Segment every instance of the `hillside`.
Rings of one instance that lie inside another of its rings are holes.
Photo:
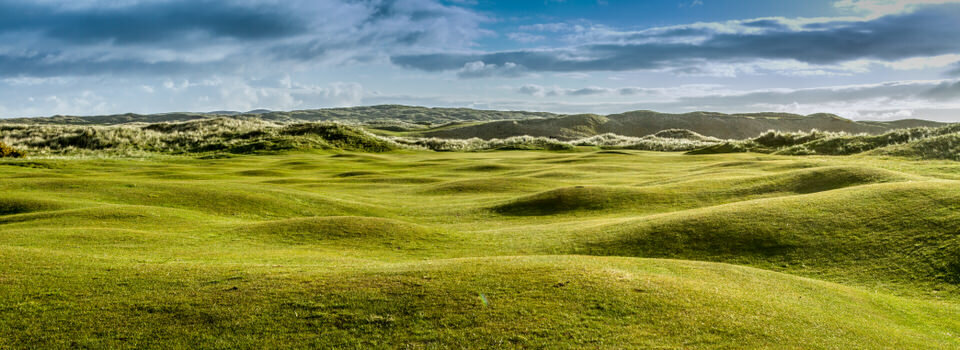
[[[742,140],[730,140],[689,151],[690,155],[746,152],[769,153],[781,155],[855,155],[894,156],[918,159],[935,159],[960,160],[960,124],[949,124],[941,127],[919,127],[893,130],[877,135],[839,133],[818,131],[812,132],[792,132],[768,131],[756,137]]]
[[[572,139],[606,133],[613,133],[625,136],[644,136],[668,129],[685,129],[709,136],[725,139],[743,139],[753,137],[768,130],[793,131],[809,131],[813,129],[832,132],[863,133],[876,134],[899,128],[923,126],[930,127],[941,126],[945,123],[917,120],[909,120],[886,122],[863,122],[853,121],[829,114],[816,114],[805,116],[781,113],[727,114],[708,112],[697,112],[682,114],[670,114],[647,111],[636,111],[605,116],[589,115],[574,115],[555,118],[512,121],[500,121],[440,130],[423,132],[425,136],[444,138],[464,138],[477,137],[482,139],[501,138],[522,135],[553,137],[564,139]]]
[[[448,153],[414,151],[350,152],[334,148],[212,159],[191,154],[178,156],[0,159],[0,305],[0,348],[631,348],[672,348],[947,349],[960,347],[960,243],[956,234],[960,226],[960,163],[860,157],[791,157],[751,153],[701,155],[623,150],[564,152],[535,151]],[[697,136],[676,131],[661,136]],[[171,124],[178,129],[204,123]]]
[[[706,136],[724,139],[744,139],[754,137],[768,130],[791,131],[808,131],[815,129],[822,131],[877,134],[900,128],[941,126],[945,123],[912,119],[885,122],[848,120],[831,114],[816,114],[805,116],[781,113],[726,114],[711,112],[697,112],[682,114],[670,114],[647,111],[636,111],[604,116],[588,114],[576,115],[561,115],[539,112],[479,110],[463,108],[433,108],[392,105],[291,111],[287,112],[259,110],[244,113],[228,111],[205,113],[128,114],[84,117],[60,116],[41,118],[17,118],[0,120],[3,124],[92,125],[117,125],[129,123],[148,123],[179,122],[220,118],[251,119],[277,123],[332,122],[362,125],[370,130],[382,133],[398,132],[400,136],[431,137],[450,139],[478,138],[486,140],[523,136],[545,137],[563,140],[572,140],[610,133],[623,136],[641,137],[670,129],[686,129]]]
[[[229,111],[222,111],[207,113],[169,113],[144,115],[131,113],[115,115],[95,116],[60,116],[33,118],[22,118],[0,119],[3,123],[26,124],[100,125],[112,125],[128,123],[145,123],[178,122],[227,116],[235,118],[254,118],[276,122],[303,122],[332,121],[356,123],[364,123],[378,121],[398,121],[415,124],[436,125],[457,122],[466,122],[541,118],[557,116],[555,114],[539,112],[481,110],[462,108],[434,108],[391,105],[301,110],[285,112],[279,111],[257,110],[244,113]]]

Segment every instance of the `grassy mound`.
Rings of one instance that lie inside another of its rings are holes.
[[[918,177],[882,169],[854,166],[833,166],[794,170],[765,176],[701,179],[640,187],[582,186],[565,187],[518,198],[507,203],[494,206],[493,210],[502,215],[525,216],[536,216],[560,214],[579,211],[632,210],[638,213],[652,213],[677,208],[690,208],[769,196],[812,193],[868,184],[914,180]]]
[[[61,228],[79,222],[83,222],[92,225],[100,225],[112,228],[144,228],[155,229],[159,227],[177,228],[181,229],[187,226],[198,226],[202,221],[210,219],[210,217],[186,210],[150,206],[132,205],[104,205],[100,206],[36,211],[7,215],[0,218],[0,223],[5,229],[18,228]]]
[[[360,241],[375,245],[402,246],[410,242],[441,238],[437,232],[422,226],[401,221],[383,218],[351,216],[340,216],[338,217],[321,217],[297,218],[246,225],[238,230],[244,234],[271,241],[281,241],[302,244],[317,244],[334,241]]]
[[[960,133],[939,136],[927,138],[908,143],[884,147],[868,152],[869,154],[898,156],[919,159],[936,159],[955,160],[960,161]]]
[[[455,169],[460,171],[477,172],[492,172],[512,170],[518,169],[517,167],[513,166],[493,164],[478,164],[480,165],[475,165],[457,168]]]
[[[423,191],[423,193],[441,195],[467,193],[492,193],[505,192],[528,191],[535,187],[540,183],[532,179],[524,178],[485,178],[483,179],[475,179],[452,181],[435,185]]]
[[[312,193],[292,192],[248,184],[241,185],[209,184],[201,182],[175,181],[156,183],[149,181],[126,181],[71,179],[30,179],[6,184],[0,184],[0,191],[7,187],[16,187],[38,191],[40,196],[50,197],[65,196],[100,201],[112,204],[147,205],[152,206],[193,210],[204,213],[237,217],[287,217],[325,215],[352,215],[386,210],[359,203],[342,200]]]
[[[201,347],[214,343],[222,347],[292,348],[309,347],[332,348],[566,348],[956,348],[960,343],[954,335],[960,331],[956,305],[887,296],[844,286],[755,269],[719,264],[648,259],[541,256],[455,259],[357,267],[345,266],[329,273],[304,272],[302,267],[276,267],[238,272],[236,266],[204,269],[182,277],[183,266],[111,267],[109,273],[98,272],[109,265],[92,265],[75,278],[61,278],[61,287],[52,291],[16,278],[24,286],[9,293],[38,301],[0,310],[0,319],[7,328],[18,330],[0,339],[0,347],[27,345],[35,348],[86,347]],[[0,262],[10,259],[31,260],[44,267],[54,260],[16,251],[3,251]],[[96,287],[127,286],[112,293],[86,293],[80,279]],[[176,284],[162,282],[171,275],[181,276]],[[82,294],[83,304],[67,303]]]
[[[507,203],[495,206],[491,209],[502,215],[534,216],[555,214],[583,210],[599,210],[630,207],[642,204],[648,196],[648,192],[628,188],[597,186],[576,186],[556,189],[520,198]]]
[[[709,146],[689,151],[685,154],[692,155],[705,155],[714,154],[737,153],[749,152],[753,150],[741,143],[735,142],[726,142]]]
[[[19,194],[5,193],[7,194],[0,194],[0,216],[5,215],[28,213],[42,211],[62,209],[64,205],[55,201],[30,198],[31,196]]]
[[[236,172],[235,174],[240,176],[253,177],[277,177],[285,175],[283,172],[273,170],[259,169],[254,170],[248,170]]]
[[[837,279],[940,282],[951,284],[960,283],[960,236],[955,235],[960,229],[960,189],[956,182],[936,181],[869,185],[808,195],[755,200],[653,216],[625,223],[606,226],[584,235],[593,239],[586,251],[594,254],[706,260],[749,264],[767,267],[796,269],[803,272]]]
[[[378,176],[383,175],[382,173],[373,171],[350,171],[348,172],[344,172],[334,175],[334,177],[342,178],[346,178],[364,176]]]
[[[820,192],[860,185],[879,183],[917,180],[919,177],[882,169],[859,166],[829,166],[801,169],[744,181],[745,187],[736,192],[745,193],[760,193],[783,192],[802,194]]]

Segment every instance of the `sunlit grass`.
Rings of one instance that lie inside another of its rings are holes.
[[[960,273],[960,206],[960,163],[862,157],[793,157],[746,153],[697,156],[624,150],[614,152],[579,149],[573,152],[513,151],[458,153],[399,151],[380,153],[307,152],[212,159],[149,155],[139,158],[1,160],[0,170],[0,348],[116,347],[201,348],[323,347],[328,348],[664,347],[675,348],[760,347],[821,348],[957,348],[960,331],[960,296],[956,287]]]

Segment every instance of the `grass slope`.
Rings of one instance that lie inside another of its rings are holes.
[[[0,160],[0,348],[585,348],[957,348],[960,329],[960,237],[960,163],[865,157],[794,157],[745,153],[695,156],[661,152],[580,150],[571,152],[528,151],[460,153],[394,151],[375,154],[332,151],[296,152],[214,159],[154,155],[142,158]]]

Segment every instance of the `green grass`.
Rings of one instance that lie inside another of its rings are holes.
[[[960,348],[960,163],[873,157],[786,156],[743,153],[709,155],[580,149],[566,152],[522,151],[455,153],[396,151],[375,154],[325,151],[229,157],[151,156],[143,158],[0,159],[0,348],[848,348]]]

